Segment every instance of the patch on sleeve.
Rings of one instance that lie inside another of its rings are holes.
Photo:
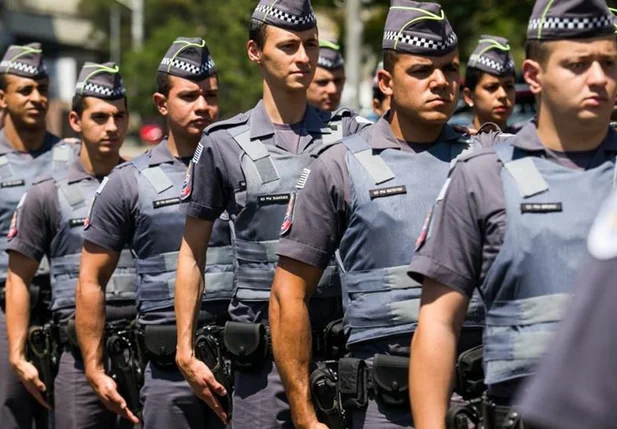
[[[203,150],[204,146],[200,143],[199,143],[194,153],[192,160],[193,163],[196,164],[198,163],[201,157]]]
[[[297,190],[298,189],[302,189],[304,188],[309,176],[311,172],[311,170],[307,168],[304,168],[302,173],[296,185]]]
[[[599,260],[607,260],[617,257],[617,193],[613,193],[609,200],[604,204],[594,222],[588,237],[588,250],[593,257]]]
[[[25,201],[27,194],[23,194],[19,201],[15,211],[12,218],[7,236],[8,240],[12,240],[18,233],[18,221],[19,213]]]
[[[280,231],[280,235],[283,236],[288,233],[291,228],[293,222],[294,210],[295,212],[296,192],[290,194],[290,198],[287,207],[284,219],[283,220]]]
[[[428,238],[431,226],[434,207],[431,207],[424,222],[421,232],[416,242],[415,247],[416,253],[422,247]]]
[[[106,176],[102,181],[96,191],[93,199],[91,203],[87,214],[83,224],[84,226],[84,230],[88,230],[92,223],[92,216],[93,208],[97,198],[101,193],[105,187],[109,180],[110,179]]]
[[[195,163],[194,159],[189,163],[182,186],[180,195],[180,199],[183,201],[190,197],[192,193],[193,172]]]

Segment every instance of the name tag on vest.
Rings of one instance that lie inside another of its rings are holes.
[[[170,198],[153,201],[153,206],[155,209],[159,208],[173,205],[180,204],[181,201],[179,197],[173,197],[175,198]]]
[[[13,187],[24,186],[25,184],[25,180],[23,179],[19,180],[6,181],[1,183],[0,184],[0,188],[9,188]]]
[[[521,203],[521,213],[543,213],[562,212],[562,203],[559,202],[555,203]]]
[[[272,195],[262,195],[258,196],[258,204],[262,206],[267,205],[288,204],[290,198],[290,194],[274,194]]]
[[[69,227],[73,228],[74,227],[84,226],[85,224],[86,218],[78,218],[74,219],[70,219],[68,223],[69,223]]]
[[[406,185],[401,185],[399,186],[395,186],[387,188],[384,188],[369,190],[370,199],[372,200],[378,198],[387,197],[400,194],[406,194]]]

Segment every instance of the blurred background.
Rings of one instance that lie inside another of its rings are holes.
[[[179,36],[205,38],[219,70],[220,83],[221,119],[251,108],[260,97],[261,88],[258,68],[249,63],[245,50],[248,20],[258,0],[0,0],[0,49],[4,50],[11,43],[19,44],[37,41],[42,43],[51,77],[52,102],[48,119],[50,130],[64,137],[71,136],[67,117],[78,71],[85,61],[103,62],[111,60],[120,63],[128,92],[131,115],[131,138],[127,145],[127,151],[142,151],[144,145],[158,141],[165,131],[151,101],[151,96],[155,89],[155,73],[160,60],[173,40]],[[373,73],[381,57],[380,49],[383,26],[390,0],[311,0],[318,18],[320,38],[338,41],[345,52],[347,81],[342,103],[368,115],[371,109]],[[459,37],[462,63],[467,60],[480,34],[492,34],[506,37],[510,40],[518,67],[523,59],[526,27],[533,0],[445,0],[440,2]],[[617,7],[617,0],[608,0],[609,6]],[[525,88],[521,83],[520,96],[525,97]],[[464,123],[464,111],[457,117]]]

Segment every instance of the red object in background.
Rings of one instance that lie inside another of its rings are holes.
[[[145,142],[149,144],[156,144],[162,140],[163,136],[163,132],[162,128],[158,125],[154,124],[149,124],[141,126],[140,131],[140,139]]]

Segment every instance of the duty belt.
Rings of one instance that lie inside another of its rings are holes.
[[[524,423],[519,413],[510,407],[508,406],[498,405],[486,395],[484,395],[482,403],[483,429],[524,429]]]

